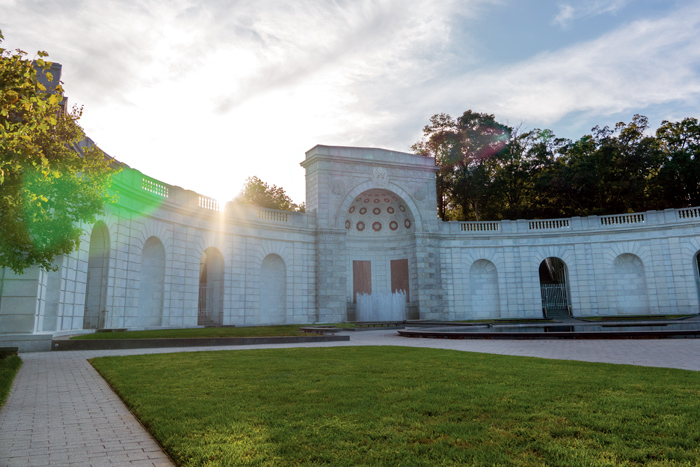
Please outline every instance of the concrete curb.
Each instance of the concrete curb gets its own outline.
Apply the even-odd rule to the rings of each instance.
[[[82,350],[115,350],[149,348],[168,348],[221,346],[242,345],[262,345],[283,344],[316,343],[346,341],[350,340],[350,336],[281,336],[279,337],[236,337],[214,338],[169,338],[147,339],[116,339],[52,340],[51,350],[55,351]]]

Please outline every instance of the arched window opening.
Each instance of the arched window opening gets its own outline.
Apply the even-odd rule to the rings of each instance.
[[[224,269],[224,260],[223,256],[218,249],[212,247],[205,250],[202,255],[200,261],[199,290],[198,319],[198,325],[207,326],[215,326],[223,324]]]
[[[555,257],[549,257],[542,261],[539,267],[539,273],[543,314],[545,318],[559,318],[571,316],[568,286],[568,272],[566,264],[560,259]]]
[[[83,325],[83,329],[98,329],[104,327],[107,310],[106,309],[107,283],[108,279],[110,243],[108,230],[105,224],[100,221],[95,224],[91,233],[89,251],[84,314]]]
[[[261,267],[260,282],[260,305],[259,320],[260,324],[284,324],[286,321],[286,266],[282,258],[275,254],[270,254],[264,258]]]

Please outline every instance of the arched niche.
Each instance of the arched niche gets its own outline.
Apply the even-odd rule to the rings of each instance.
[[[470,304],[471,318],[500,318],[500,304],[498,278],[496,266],[490,261],[483,259],[476,261],[471,265],[469,275]]]
[[[150,327],[161,326],[162,322],[164,295],[165,269],[165,250],[161,241],[155,237],[149,237],[145,243],[142,252],[140,283],[138,314],[138,322],[140,326]]]
[[[203,251],[200,261],[199,288],[198,313],[198,325],[219,325],[223,324],[224,270],[225,272],[224,257],[217,248],[211,247]]]
[[[541,262],[539,268],[540,290],[544,317],[553,318],[565,316],[571,316],[568,282],[568,268],[565,262],[559,258],[555,257],[548,257]]]
[[[614,275],[612,279],[614,286],[614,294],[617,298],[617,311],[621,314],[647,314],[650,312],[648,302],[648,294],[643,262],[638,256],[628,253],[617,256],[613,263]]]
[[[104,222],[98,221],[93,227],[90,238],[84,314],[83,321],[83,329],[94,329],[103,328],[105,319],[109,263],[110,241],[108,229]]]
[[[284,324],[286,321],[286,266],[284,260],[279,256],[275,254],[269,254],[262,261],[260,273],[260,293],[259,324]]]

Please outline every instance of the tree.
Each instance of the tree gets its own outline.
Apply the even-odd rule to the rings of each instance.
[[[480,211],[488,201],[487,193],[492,177],[492,168],[488,161],[505,149],[514,130],[497,122],[493,115],[468,111],[455,120],[447,114],[437,114],[430,118],[430,125],[424,127],[422,140],[412,146],[414,153],[432,157],[440,168],[437,174],[438,212],[439,217],[445,220],[453,218],[462,220],[472,217],[479,221]]]
[[[39,75],[43,73],[49,82],[55,81],[50,71],[51,63],[44,60],[48,55],[44,52],[38,52],[36,61],[29,60],[26,53],[18,49],[12,52],[0,47],[0,267],[8,267],[18,274],[30,266],[37,265],[45,269],[53,269],[52,262],[55,256],[72,252],[78,247],[81,233],[80,223],[93,223],[110,198],[107,192],[114,170],[102,151],[91,144],[86,144],[85,136],[78,122],[83,109],[75,108],[67,113],[62,106],[62,88],[60,84],[49,90],[39,81]],[[0,30],[0,44],[4,38]]]
[[[271,186],[261,180],[258,177],[254,176],[248,178],[241,193],[232,201],[255,205],[264,208],[290,211],[305,212],[305,204],[297,205],[291,199],[285,192],[284,188],[273,185]]]

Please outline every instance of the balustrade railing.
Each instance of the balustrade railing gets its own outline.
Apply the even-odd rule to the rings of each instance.
[[[290,213],[280,211],[264,209],[257,209],[257,218],[270,221],[281,222],[285,222],[285,223],[290,221]]]
[[[691,219],[700,218],[700,207],[693,207],[691,208],[677,209],[679,219]]]
[[[217,211],[222,211],[223,207],[221,206],[217,200],[203,196],[199,196],[198,206],[202,208]]]
[[[645,223],[645,218],[643,213],[633,213],[631,214],[625,214],[608,216],[604,216],[600,217],[600,221],[601,225],[606,226],[625,225],[632,224]]]
[[[460,231],[476,232],[499,231],[500,229],[500,222],[461,222],[460,225]]]
[[[147,178],[142,178],[142,184],[141,188],[146,191],[157,195],[162,196],[168,198],[168,186],[164,184],[155,181]]]
[[[553,219],[551,220],[533,220],[528,222],[528,230],[541,230],[564,229],[570,229],[570,219]]]

